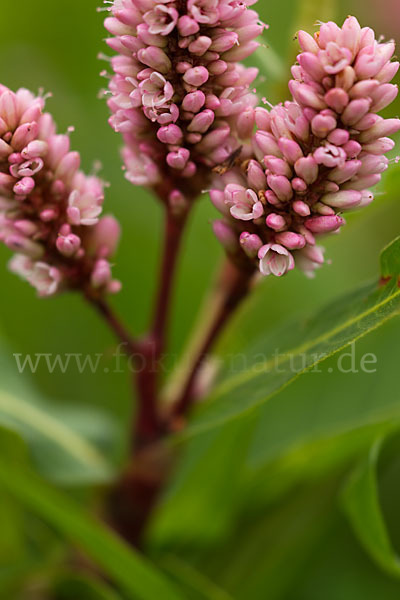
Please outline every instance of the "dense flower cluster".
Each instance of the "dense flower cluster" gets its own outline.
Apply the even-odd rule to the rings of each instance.
[[[247,8],[257,0],[114,0],[110,16],[105,21],[105,27],[114,37],[107,40],[108,45],[119,53],[111,62],[114,73],[108,88],[112,95],[108,102],[112,115],[110,122],[114,129],[123,134],[125,145],[123,154],[126,167],[126,178],[136,185],[155,186],[170,180],[170,193],[197,195],[211,172],[210,168],[227,160],[239,149],[242,140],[250,138],[254,127],[254,109],[256,97],[249,87],[257,75],[257,69],[245,67],[237,62],[249,56],[259,45],[254,39],[265,29],[256,12]]]
[[[36,288],[40,296],[49,296],[64,288],[81,288],[96,293],[117,292],[121,285],[111,277],[111,269],[108,259],[115,249],[119,236],[119,225],[112,217],[105,217],[99,220],[103,201],[103,184],[97,177],[84,175],[79,169],[81,156],[76,152],[71,152],[69,135],[57,135],[54,122],[50,114],[42,112],[45,102],[43,97],[36,97],[27,90],[21,89],[15,93],[0,85],[0,240],[17,253],[10,262],[10,268],[27,280]]]
[[[395,47],[393,42],[378,43],[371,28],[361,28],[355,17],[348,17],[341,28],[332,22],[324,23],[314,37],[301,30],[298,35],[302,51],[298,56],[298,64],[292,67],[292,79],[288,85],[294,99],[270,110],[258,109],[257,130],[253,138],[254,158],[244,162],[241,171],[228,173],[211,193],[212,202],[226,217],[214,225],[215,233],[231,254],[243,253],[258,265],[262,274],[279,276],[294,268],[295,264],[309,275],[324,261],[323,250],[315,244],[318,235],[338,231],[345,222],[341,212],[368,205],[374,198],[369,188],[379,182],[382,172],[388,167],[388,160],[384,155],[394,147],[394,142],[387,137],[400,129],[400,119],[384,119],[376,114],[397,96],[397,86],[389,83],[398,70],[399,62],[391,62]]]

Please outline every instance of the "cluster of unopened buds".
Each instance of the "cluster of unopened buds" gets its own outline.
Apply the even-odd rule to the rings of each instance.
[[[110,123],[115,130],[123,134],[125,145],[123,152],[127,178],[134,184],[156,187],[162,184],[168,191],[163,195],[172,202],[198,195],[211,175],[211,168],[226,161],[252,134],[254,127],[254,107],[258,99],[249,87],[259,72],[254,68],[246,68],[238,62],[249,56],[259,45],[254,39],[261,34],[265,26],[259,20],[258,14],[247,7],[257,0],[234,1],[222,0],[161,0],[116,0],[109,9],[112,16],[106,19],[105,26],[114,37],[107,39],[108,45],[120,54],[110,60],[114,73],[109,86],[110,99],[108,103],[112,113]]]
[[[302,52],[297,57],[299,63],[292,67],[292,79],[288,85],[294,100],[274,107],[269,111],[263,108],[256,109],[257,130],[252,139],[253,157],[222,177],[211,192],[211,201],[225,217],[214,224],[215,233],[234,260],[241,261],[245,255],[263,274],[280,276],[297,266],[310,276],[324,261],[323,249],[316,244],[316,238],[323,234],[338,232],[345,221],[341,213],[368,205],[374,198],[369,188],[380,181],[382,172],[388,167],[387,152],[393,149],[395,143],[388,136],[400,130],[400,119],[384,119],[376,114],[391,103],[397,94],[397,86],[389,83],[398,70],[399,62],[391,62],[395,47],[393,42],[381,43],[376,40],[372,28],[361,28],[355,17],[348,17],[340,29],[334,22],[324,23],[313,37],[304,31],[297,33]]]
[[[301,50],[289,84],[292,100],[269,109],[257,106],[257,96],[251,87],[259,70],[245,67],[239,62],[252,54],[259,45],[255,38],[266,28],[250,5],[256,0],[114,0],[105,10],[110,11],[104,25],[112,35],[106,42],[118,54],[110,60],[113,71],[109,84],[110,125],[124,137],[123,155],[127,179],[136,185],[150,186],[167,206],[187,207],[206,186],[211,187],[211,201],[224,217],[214,223],[214,232],[238,267],[280,276],[297,266],[309,276],[324,262],[323,249],[315,243],[320,235],[337,232],[345,222],[342,212],[368,205],[374,199],[369,187],[378,183],[389,162],[385,155],[395,144],[388,136],[400,129],[400,119],[384,119],[377,114],[397,96],[397,86],[390,83],[400,64],[392,61],[394,42],[377,42],[372,28],[362,28],[354,17],[347,18],[341,28],[332,22],[324,23],[313,37],[302,30],[298,34]],[[17,253],[10,268],[25,278],[45,297],[65,288],[80,289],[91,295],[118,292],[121,283],[112,279],[110,259],[119,240],[119,224],[111,217],[100,218],[104,184],[95,176],[86,176],[79,170],[80,154],[70,151],[69,135],[58,135],[51,115],[43,112],[44,100],[23,89],[15,93],[0,85],[0,240]]]
[[[120,283],[112,279],[109,258],[114,252],[119,238],[119,225],[111,215],[98,219],[102,211],[103,195],[103,183],[96,176],[87,176],[79,170],[80,162],[79,153],[70,151],[70,140],[68,135],[58,135],[51,115],[43,112],[45,101],[44,97],[36,97],[27,90],[21,89],[15,93],[0,85],[0,240],[16,253],[10,263],[10,269],[27,280],[37,289],[40,296],[50,296],[63,289],[82,289],[91,294],[116,293],[120,288]]]

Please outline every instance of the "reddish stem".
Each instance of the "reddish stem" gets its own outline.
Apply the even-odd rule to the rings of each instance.
[[[125,348],[125,351],[128,356],[134,355],[140,352],[139,343],[131,336],[129,332],[121,322],[109,304],[102,298],[87,294],[86,297],[88,301],[92,304],[114,333],[118,340],[122,342]]]
[[[239,268],[231,261],[227,260],[223,268],[221,276],[217,284],[217,296],[222,296],[218,303],[214,317],[210,324],[209,329],[201,347],[188,374],[187,379],[178,398],[174,404],[170,416],[170,424],[174,429],[174,422],[179,422],[181,418],[186,415],[195,399],[194,390],[195,384],[204,359],[228,322],[233,315],[235,310],[248,293],[252,278],[254,272],[252,268],[245,269]]]
[[[167,324],[170,312],[172,293],[177,265],[177,261],[188,214],[188,210],[178,214],[174,214],[173,210],[167,205],[166,209],[164,242],[161,268],[157,299],[154,312],[151,334],[156,348],[156,358],[161,355],[165,347],[167,331]]]
[[[161,433],[161,423],[158,415],[159,363],[165,348],[166,343],[167,329],[169,318],[178,257],[185,225],[188,214],[188,210],[176,214],[166,203],[165,230],[161,261],[160,275],[152,324],[149,335],[142,340],[140,347],[141,359],[142,363],[139,367],[136,380],[139,394],[139,400],[138,413],[135,418],[134,437],[134,447],[139,448],[158,439]]]

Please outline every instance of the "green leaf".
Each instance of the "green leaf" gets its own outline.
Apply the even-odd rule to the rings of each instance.
[[[86,576],[74,573],[68,573],[58,576],[53,586],[52,592],[56,600],[72,600],[81,599],[88,600],[122,600],[122,597],[111,588],[103,582]]]
[[[43,402],[28,401],[19,396],[0,388],[0,424],[7,428],[16,432],[28,443],[40,471],[49,478],[60,483],[83,483],[106,482],[112,478],[113,470],[111,466],[97,448],[68,425],[65,419],[58,419],[51,413],[55,410]]]
[[[232,596],[212,581],[202,573],[198,571],[191,565],[176,555],[170,554],[162,558],[162,564],[164,569],[177,579],[180,583],[186,585],[188,592],[188,597],[192,600],[233,600]]]
[[[18,372],[16,364],[9,360],[10,351],[0,342],[0,367],[2,375],[0,383],[0,425],[19,434],[28,445],[39,471],[48,478],[58,483],[71,484],[101,483],[110,481],[114,474],[114,469],[99,449],[99,445],[108,445],[115,435],[115,426],[106,415],[95,408],[73,405],[58,405],[45,400],[36,392],[28,378]]]
[[[148,600],[160,599],[165,600],[184,600],[175,586],[155,567],[136,551],[131,548],[105,525],[82,510],[68,497],[47,484],[26,468],[15,465],[11,474],[8,465],[0,457],[0,484],[16,499],[56,529],[66,539],[82,548],[113,581],[133,599]]]
[[[342,506],[359,541],[370,556],[383,570],[392,575],[400,578],[400,558],[396,554],[392,546],[380,506],[377,478],[377,463],[383,439],[379,438],[371,447],[368,455],[353,473],[342,493]]]
[[[208,432],[191,440],[183,452],[174,474],[172,483],[157,508],[152,520],[149,536],[151,543],[156,546],[161,546],[173,544],[174,548],[191,544],[198,547],[214,543],[230,530],[233,517],[234,503],[240,492],[240,479],[249,444],[255,424],[249,419],[245,424],[243,420],[231,423],[224,428]]]
[[[381,274],[384,279],[399,276],[400,272],[400,236],[394,240],[387,246],[383,250],[381,254]]]
[[[392,277],[385,285],[367,284],[324,307],[317,315],[307,319],[299,319],[263,336],[259,341],[243,351],[237,358],[244,367],[238,372],[234,368],[231,374],[227,368],[222,381],[214,391],[209,399],[199,407],[185,435],[189,435],[220,425],[260,406],[301,375],[331,356],[364,336],[392,318],[400,314],[400,290],[397,284],[398,267],[396,263],[387,257],[393,254],[393,244],[384,250],[382,258],[389,267]]]

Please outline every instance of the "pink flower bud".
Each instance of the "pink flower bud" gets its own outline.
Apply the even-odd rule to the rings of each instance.
[[[251,107],[247,107],[244,111],[240,113],[237,119],[237,130],[239,138],[246,139],[250,137],[253,131],[254,126],[255,122],[255,118],[254,109]]]
[[[379,155],[384,154],[388,152],[394,148],[395,142],[391,138],[383,137],[381,138],[366,144],[364,144],[362,149],[366,152],[373,154]],[[361,145],[360,148],[361,151]]]
[[[219,241],[228,253],[235,253],[238,248],[238,240],[237,235],[228,224],[224,221],[220,220],[213,221],[213,230],[215,235]]]
[[[293,191],[289,180],[285,176],[277,175],[268,175],[267,180],[268,184],[280,201],[286,201],[291,199],[293,195]]]
[[[7,125],[8,130],[12,131],[16,128],[18,121],[17,103],[15,94],[7,89],[1,94],[0,99],[0,113],[4,121]]]
[[[248,165],[247,172],[247,177],[249,185],[256,190],[265,190],[267,183],[267,179],[265,175],[263,170],[257,161],[251,160]]]
[[[340,88],[333,88],[327,92],[324,97],[326,104],[336,112],[341,114],[347,105],[349,101],[348,95],[346,91]]]
[[[315,216],[311,217],[305,221],[305,226],[313,233],[326,233],[335,231],[341,227],[345,222],[341,216],[337,215],[330,216]]]
[[[264,155],[269,155],[282,156],[277,142],[272,134],[267,132],[261,131],[257,131],[253,138],[253,144],[254,148],[257,158],[262,159]]]
[[[303,157],[303,153],[298,143],[293,140],[288,139],[284,137],[279,137],[278,144],[279,148],[289,162],[289,163],[293,164],[299,159]]]
[[[229,50],[238,43],[238,34],[234,32],[229,31],[225,31],[224,33],[214,36],[212,44],[210,49],[218,53],[223,53]]]
[[[258,252],[262,245],[262,241],[257,234],[251,234],[247,232],[242,232],[239,240],[241,246],[248,257],[253,258],[257,256]]]
[[[336,193],[330,193],[325,195],[321,198],[321,202],[325,204],[342,210],[351,208],[359,204],[361,200],[361,194],[359,191],[351,190],[346,190],[344,191],[339,191]]]
[[[46,208],[42,210],[41,209],[39,217],[40,217],[41,222],[42,221],[46,223],[53,221],[59,216],[59,210],[55,208]]]
[[[319,110],[323,110],[326,106],[324,99],[318,94],[314,91],[312,87],[306,84],[291,80],[289,83],[289,88],[293,96],[298,103],[303,106],[307,106],[314,109]]]
[[[200,56],[204,55],[212,44],[211,38],[204,36],[199,36],[191,43],[190,43],[188,48],[190,53]]]
[[[329,133],[328,138],[327,138],[329,142],[335,145],[340,146],[347,143],[349,139],[349,133],[346,129],[335,129]]]
[[[332,131],[336,128],[337,123],[335,118],[331,116],[319,114],[313,118],[311,125],[312,130],[313,134],[320,138],[325,138]]]
[[[11,143],[12,147],[17,151],[21,151],[25,146],[35,139],[38,134],[38,124],[35,122],[21,124],[16,130],[12,138]]]
[[[17,195],[25,196],[31,193],[35,186],[35,182],[33,178],[29,177],[24,177],[16,183],[13,188],[14,193]]]
[[[270,173],[274,175],[283,175],[288,178],[292,178],[292,170],[290,166],[286,160],[272,156],[264,156],[264,163]]]
[[[291,181],[291,183],[293,190],[299,194],[303,194],[305,193],[307,189],[307,185],[303,179],[295,177]]]
[[[357,160],[350,160],[345,162],[342,166],[336,168],[329,172],[328,176],[330,180],[336,182],[337,184],[341,184],[350,179],[358,172],[361,166],[361,161]]]
[[[179,148],[179,150],[168,153],[167,158],[166,157],[167,162],[170,167],[178,170],[182,170],[185,168],[190,156],[190,151],[185,148]]]
[[[66,257],[70,257],[74,256],[80,247],[81,243],[80,238],[74,234],[70,234],[66,236],[60,236],[57,238],[56,245],[58,250],[62,255]]]
[[[270,116],[269,112],[265,109],[261,107],[256,107],[255,110],[255,119],[257,128],[263,130],[267,131],[269,129],[270,125]]]
[[[208,70],[205,67],[199,66],[188,69],[185,73],[183,77],[184,81],[190,85],[197,87],[199,87],[202,85],[208,80],[209,76]]]
[[[193,132],[205,133],[210,127],[214,121],[215,115],[213,111],[206,109],[195,116],[187,128],[188,131]]]
[[[111,270],[110,265],[106,259],[100,259],[96,261],[91,277],[91,283],[94,288],[98,288],[106,286],[111,280]]]
[[[379,121],[368,130],[364,131],[360,134],[359,139],[361,143],[370,142],[379,138],[396,133],[400,128],[400,119],[391,118],[393,119],[388,119]]]
[[[4,239],[5,244],[12,250],[21,254],[28,256],[33,259],[38,260],[44,253],[44,249],[42,245],[27,238],[21,235],[16,234],[12,234]]]
[[[279,231],[283,230],[286,226],[286,221],[283,216],[279,215],[275,213],[270,213],[266,218],[266,225],[275,231]]]
[[[44,156],[47,152],[48,148],[48,144],[44,141],[36,140],[31,142],[23,149],[21,154],[24,159],[30,159]]]
[[[171,124],[160,128],[157,132],[157,137],[162,143],[174,145],[179,145],[183,139],[183,135],[182,131],[176,124]]]
[[[306,243],[305,238],[301,235],[294,232],[288,231],[284,231],[279,233],[275,236],[276,241],[284,246],[289,249],[299,249],[304,247]]]
[[[297,175],[305,181],[309,185],[313,183],[317,179],[318,175],[318,165],[312,156],[306,156],[308,157],[301,158],[297,160],[294,166]]]
[[[301,200],[296,200],[293,204],[292,206],[294,211],[299,215],[303,217],[309,216],[310,214],[310,208],[308,204]]]
[[[205,103],[205,95],[202,91],[198,90],[197,91],[188,93],[184,98],[182,102],[182,106],[183,110],[191,112],[196,113],[202,108]]]
[[[55,173],[55,177],[64,180],[71,181],[74,176],[80,165],[80,156],[78,152],[68,152],[61,160],[57,168]]]
[[[349,140],[348,142],[344,144],[343,149],[345,152],[347,156],[347,158],[354,158],[358,156],[362,149],[361,145],[355,140]]]
[[[29,237],[33,236],[38,230],[38,226],[30,220],[24,219],[23,220],[19,220],[14,222],[14,226],[18,231],[24,235],[24,236]]]
[[[200,28],[199,24],[193,19],[186,15],[184,15],[179,18],[178,23],[178,27],[179,33],[183,36],[188,36],[196,34]]]
[[[138,59],[144,64],[150,67],[163,74],[167,74],[172,68],[171,62],[166,53],[161,49],[155,46],[148,46],[148,47],[140,49],[137,54]]]
[[[349,103],[345,109],[342,114],[341,119],[344,125],[350,126],[355,124],[359,120],[368,112],[372,101],[368,98],[361,98],[353,100]]]

